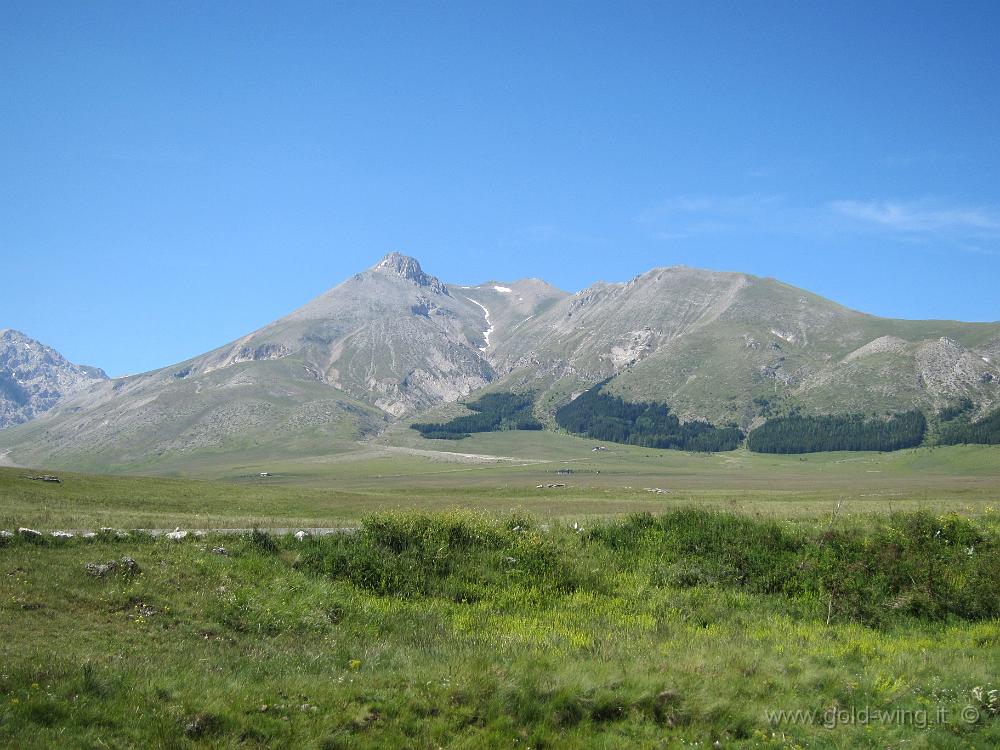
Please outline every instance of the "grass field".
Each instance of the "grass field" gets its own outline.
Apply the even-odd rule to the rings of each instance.
[[[559,524],[543,531],[529,517],[388,515],[368,519],[361,533],[304,541],[245,536],[168,541],[133,535],[128,539],[0,540],[0,653],[0,744],[12,747],[562,748],[689,747],[830,748],[992,748],[1000,745],[996,667],[1000,660],[998,529],[990,514],[977,522],[928,514],[876,520],[841,519],[814,526],[685,511],[577,529]],[[120,560],[126,554],[140,567],[90,576],[85,564]]]
[[[526,511],[544,519],[584,520],[640,511],[657,512],[691,504],[736,512],[781,517],[810,518],[827,514],[840,505],[842,515],[923,509],[981,515],[989,508],[1000,508],[1000,446],[963,446],[915,449],[890,453],[836,453],[801,456],[772,456],[739,451],[712,455],[609,445],[607,451],[593,452],[594,442],[552,433],[488,433],[460,441],[424,440],[410,430],[400,430],[354,451],[294,460],[256,460],[239,463],[193,463],[189,476],[200,478],[109,476],[60,472],[61,485],[30,481],[23,476],[45,470],[0,469],[0,528],[95,529],[104,526],[135,528],[327,527],[355,523],[365,512],[396,509],[442,510],[458,506],[495,512]]]
[[[143,535],[0,540],[0,747],[559,748],[563,747],[988,748],[1000,746],[997,666],[1000,662],[999,577],[1000,447],[956,447],[877,454],[758,455],[749,453],[695,454],[607,445],[549,433],[495,433],[458,441],[427,441],[398,430],[350,452],[295,460],[192,463],[192,478],[90,475],[59,471],[60,484],[27,479],[43,469],[0,468],[0,529],[194,529],[362,526],[360,531],[300,543],[287,536],[210,535],[176,543]],[[118,560],[134,557],[142,572],[90,576],[84,565]]]

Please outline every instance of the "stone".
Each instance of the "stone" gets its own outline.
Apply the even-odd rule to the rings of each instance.
[[[87,573],[95,577],[104,577],[112,573],[117,570],[117,563],[113,561],[106,563],[89,563],[85,566]]]

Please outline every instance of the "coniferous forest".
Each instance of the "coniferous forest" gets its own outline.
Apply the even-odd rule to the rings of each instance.
[[[967,444],[1000,444],[1000,409],[972,423],[961,419],[955,419],[941,428],[942,429],[937,443],[944,445]]]
[[[541,430],[544,426],[534,418],[532,411],[534,400],[532,394],[492,393],[483,396],[465,406],[476,413],[455,418],[445,423],[415,423],[410,426],[426,438],[458,440],[469,437],[471,433],[510,430]]]
[[[748,448],[754,452],[791,454],[827,451],[888,451],[917,446],[922,442],[926,431],[926,417],[918,410],[912,410],[885,418],[860,415],[840,415],[806,416],[796,414],[771,419],[748,435]]]
[[[891,451],[921,445],[927,432],[927,420],[921,411],[913,410],[885,417],[856,414],[807,416],[796,413],[770,419],[747,436],[735,425],[720,427],[704,421],[681,422],[666,404],[655,402],[627,402],[619,397],[602,392],[604,380],[555,412],[557,424],[569,432],[598,440],[658,448],[711,452],[733,450],[747,437],[747,448],[753,452],[791,454],[831,451]],[[511,430],[542,430],[545,426],[533,416],[534,397],[530,394],[491,393],[466,405],[473,413],[441,423],[415,423],[410,426],[426,438],[460,440],[475,433]],[[936,413],[942,426],[935,442],[942,445],[967,444],[1000,444],[1000,410],[974,422],[968,421],[972,405],[963,401]]]
[[[599,440],[658,448],[670,448],[697,451],[725,451],[737,448],[744,437],[741,430],[735,426],[718,427],[703,421],[681,422],[666,404],[651,402],[628,403],[619,397],[600,392],[607,381],[602,381],[555,412],[556,422],[566,430]]]

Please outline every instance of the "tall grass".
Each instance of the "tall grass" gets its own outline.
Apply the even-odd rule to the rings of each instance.
[[[1000,741],[1000,720],[990,706],[1000,645],[997,527],[988,522],[927,514],[897,515],[866,527],[852,520],[791,523],[681,509],[661,516],[637,515],[588,527],[540,526],[533,518],[460,512],[379,514],[368,517],[356,533],[301,540],[258,532],[237,538],[42,540],[0,539],[0,747],[260,747],[351,748],[415,747],[495,748],[628,747],[996,747]],[[814,724],[774,725],[764,711],[801,708],[821,712],[829,708],[946,709],[954,721],[924,728],[900,724],[827,728]],[[89,576],[85,563],[119,558],[134,555],[140,574]],[[975,722],[960,723],[957,712],[974,703]],[[212,553],[221,542],[228,555]]]

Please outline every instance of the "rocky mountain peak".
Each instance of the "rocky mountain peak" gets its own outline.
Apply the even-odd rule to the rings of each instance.
[[[438,293],[448,295],[447,288],[439,279],[424,272],[416,259],[394,251],[386,255],[379,263],[372,267],[371,271],[395,275],[420,286],[427,287]]]
[[[0,331],[0,428],[23,422],[55,406],[63,397],[97,381],[106,379],[107,375],[100,369],[73,364],[56,351],[16,330],[5,328]]]

